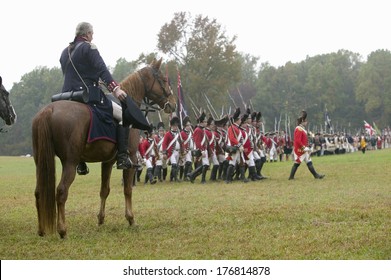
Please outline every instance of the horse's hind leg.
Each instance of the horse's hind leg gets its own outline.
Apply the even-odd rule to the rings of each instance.
[[[100,200],[101,198],[100,209],[98,215],[98,224],[101,225],[104,223],[105,215],[105,208],[106,200],[110,192],[110,180],[112,169],[113,164],[112,162],[110,163],[102,163],[101,166],[101,181]]]
[[[123,171],[124,186],[125,206],[125,217],[128,221],[130,225],[134,225],[135,224],[134,215],[132,209],[132,187],[135,173],[135,169],[131,168],[133,169]]]
[[[67,230],[66,226],[65,211],[65,204],[67,200],[68,196],[69,187],[73,182],[75,178],[76,172],[76,164],[64,164],[63,162],[63,166],[61,180],[57,188],[56,197],[58,214],[57,212],[57,230],[61,238],[65,238]]]

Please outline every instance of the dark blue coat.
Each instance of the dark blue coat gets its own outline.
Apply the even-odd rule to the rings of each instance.
[[[110,90],[113,90],[113,87],[117,85],[107,67],[95,45],[82,38],[76,37],[74,43],[74,54],[71,53],[72,60],[77,70],[87,86],[98,85],[99,79],[100,77],[106,85],[108,85]],[[64,83],[62,91],[64,92],[71,91],[76,91],[86,88],[69,61],[68,47],[64,49],[61,55],[60,60],[62,71],[64,75]],[[79,43],[81,45],[76,48]]]

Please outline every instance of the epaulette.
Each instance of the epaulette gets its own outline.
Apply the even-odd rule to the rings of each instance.
[[[89,43],[91,47],[91,49],[95,49],[93,50],[97,49],[97,47],[94,43],[86,41],[88,42],[86,43]]]

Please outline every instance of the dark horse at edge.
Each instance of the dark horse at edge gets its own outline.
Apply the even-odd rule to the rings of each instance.
[[[9,99],[9,93],[5,88],[2,83],[2,78],[0,75],[0,116],[8,126],[9,126],[13,125],[16,121],[17,116],[11,103]],[[0,128],[0,131],[2,131],[2,128]]]
[[[101,170],[100,209],[98,215],[98,225],[104,224],[105,214],[105,204],[110,191],[110,179],[113,165],[115,162],[117,149],[115,144],[109,141],[103,140],[87,143],[90,115],[87,105],[72,101],[58,101],[48,105],[39,111],[33,120],[32,125],[33,150],[36,169],[36,185],[35,194],[38,217],[38,235],[43,236],[48,232],[54,232],[57,220],[57,231],[61,238],[65,238],[67,233],[65,209],[69,189],[75,178],[77,165],[80,161],[91,162],[101,162]],[[166,78],[160,70],[161,63],[160,59],[141,69],[131,74],[121,82],[121,88],[140,106],[143,100],[157,105],[168,114],[175,111],[176,105],[176,100]],[[135,169],[123,170],[123,176],[125,203],[125,216],[130,225],[134,225],[134,216],[132,208],[132,191]],[[136,153],[139,141],[139,132],[135,129],[130,129],[129,142],[129,150],[132,161],[137,162]],[[62,166],[62,173],[59,185],[55,188],[55,154],[60,159]]]

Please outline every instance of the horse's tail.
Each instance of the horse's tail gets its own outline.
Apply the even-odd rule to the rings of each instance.
[[[53,135],[51,130],[50,123],[52,111],[49,107],[41,111],[34,119],[32,123],[32,138],[34,159],[36,167],[36,188],[35,192],[39,226],[39,234],[45,234],[45,232],[54,232],[56,220],[55,186],[56,177],[55,176],[56,171],[55,164],[55,153],[52,139]]]

